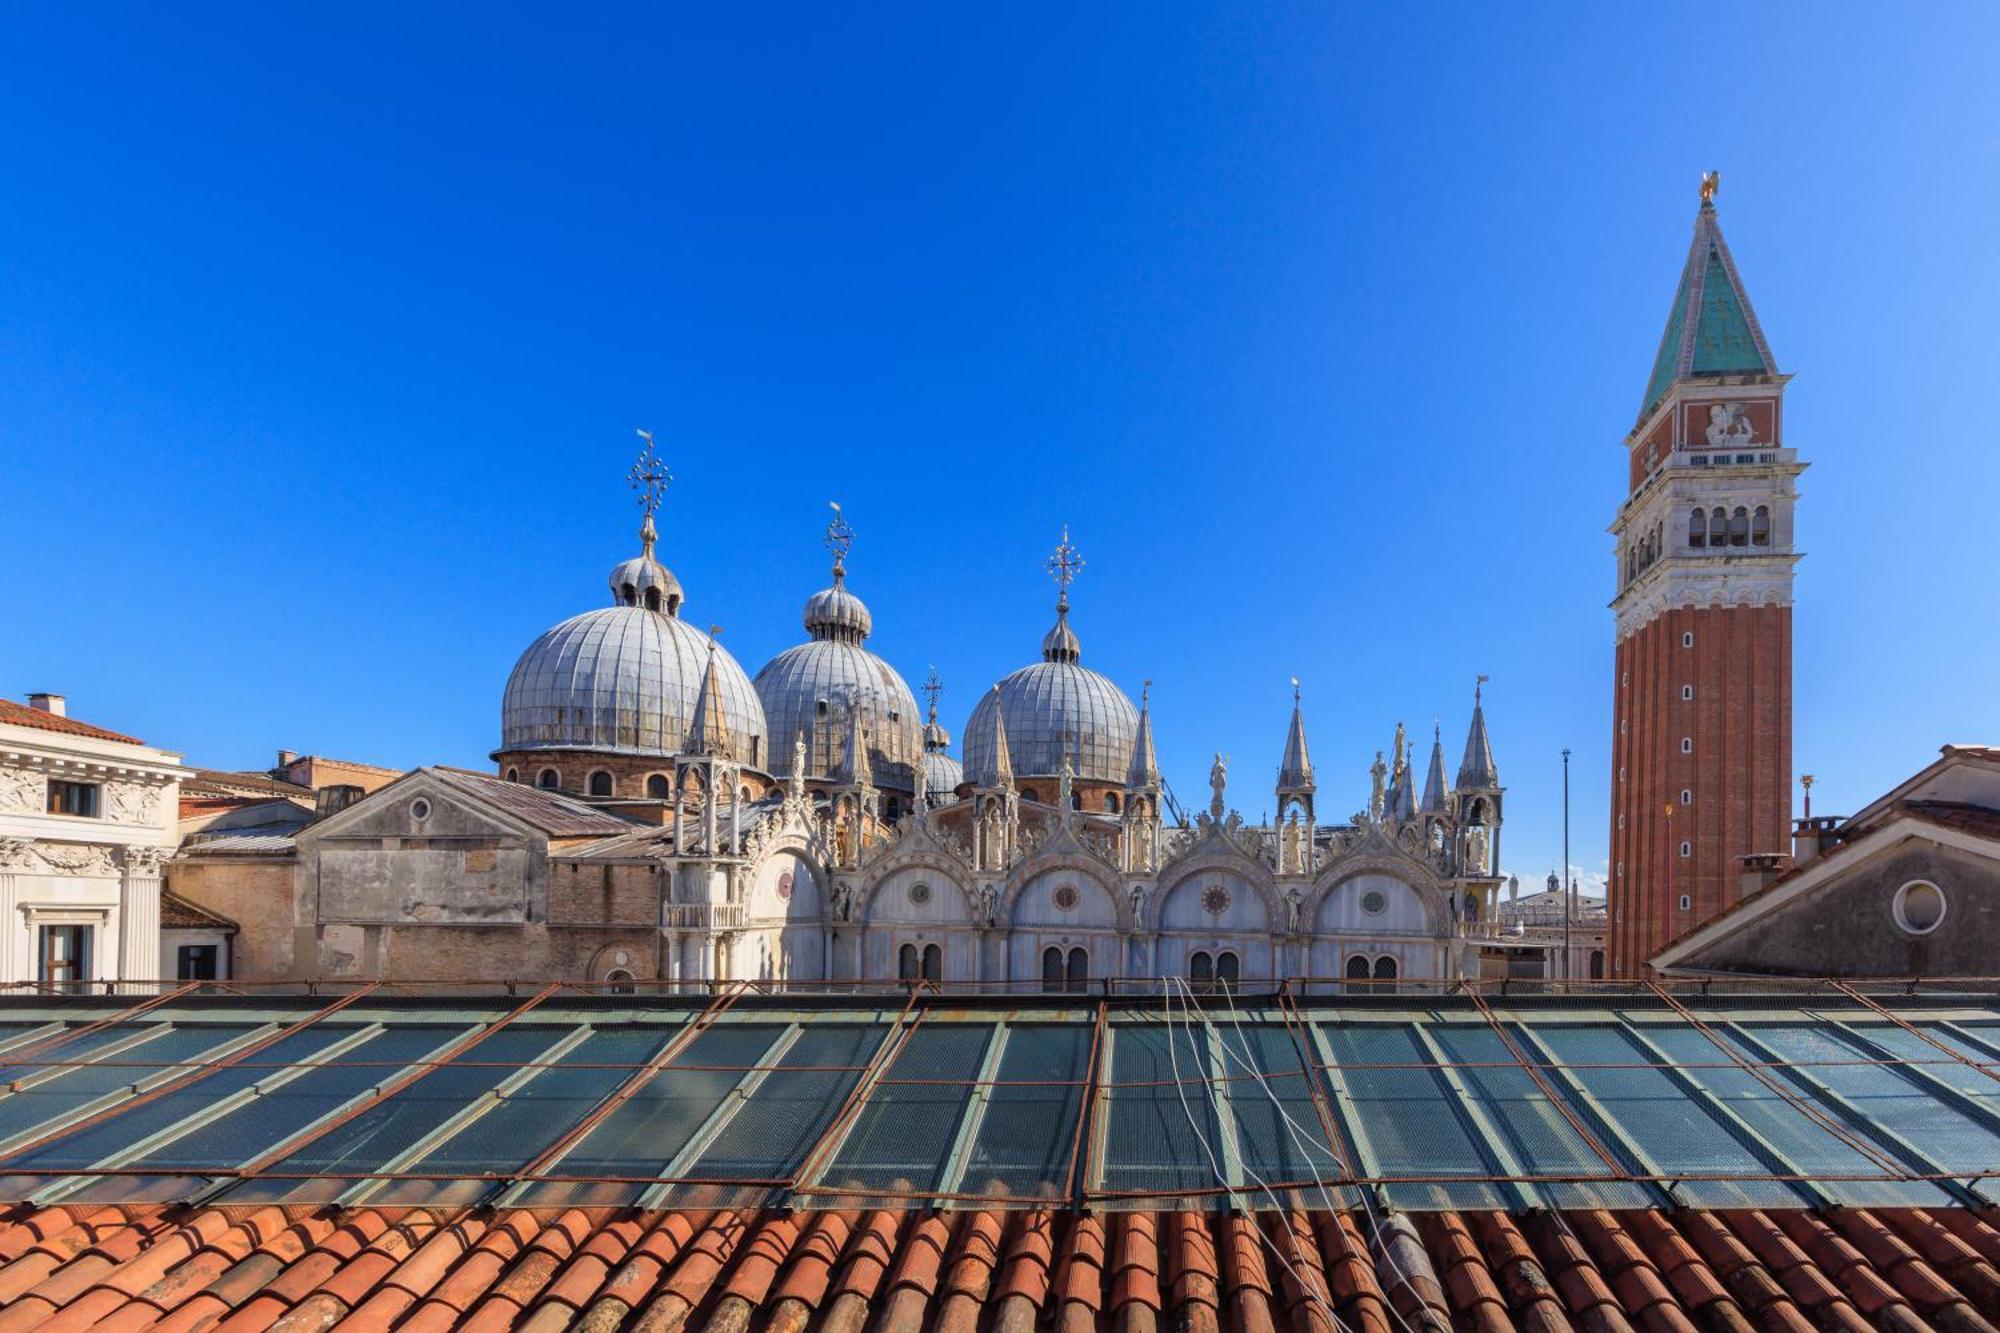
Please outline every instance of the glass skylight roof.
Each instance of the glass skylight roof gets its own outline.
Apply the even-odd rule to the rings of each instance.
[[[0,1018],[0,1200],[439,1203],[514,1206],[1011,1206],[1083,1200],[1107,1209],[1199,1200],[1248,1208],[1349,1206],[1361,1196],[1398,1208],[1935,1206],[2000,1204],[2000,1013],[1986,997],[1690,996],[1687,1005],[1629,989],[1589,997],[1429,995],[989,998],[748,996],[353,1000],[206,998],[155,1003],[55,998],[5,1001]]]

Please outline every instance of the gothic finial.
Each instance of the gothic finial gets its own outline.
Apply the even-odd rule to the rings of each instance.
[[[1702,203],[1706,206],[1711,205],[1715,196],[1719,190],[1720,180],[1720,171],[1712,170],[1704,173],[1701,179],[1700,191]]]
[[[1301,702],[1301,683],[1300,678],[1295,675],[1291,677],[1291,682],[1294,692],[1294,698],[1295,706]]]
[[[1475,706],[1478,707],[1481,702],[1483,684],[1489,682],[1491,677],[1485,674],[1480,674],[1476,677],[1475,688]]]
[[[665,491],[672,480],[672,476],[655,451],[653,432],[640,428],[636,433],[645,443],[629,474],[629,483],[639,494],[639,501],[644,514],[641,537],[645,550],[649,555],[657,538],[654,518]]]
[[[837,582],[845,575],[844,562],[853,544],[855,533],[845,519],[839,502],[829,502],[833,515],[825,531],[824,544],[834,558],[833,575]]]
[[[1067,590],[1084,566],[1084,562],[1078,551],[1070,542],[1067,524],[1062,527],[1062,536],[1058,546],[1045,563],[1045,568],[1059,587],[1058,611],[1068,610]]]
[[[1146,708],[1149,704],[1151,679],[1147,678],[1142,681],[1142,709]]]

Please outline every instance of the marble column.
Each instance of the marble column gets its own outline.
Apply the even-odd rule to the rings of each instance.
[[[116,979],[127,983],[159,980],[161,971],[160,902],[161,890],[161,867],[168,851],[159,847],[134,846],[123,849],[119,917],[119,961]]]

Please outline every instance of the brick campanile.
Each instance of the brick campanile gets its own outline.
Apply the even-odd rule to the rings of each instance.
[[[1718,224],[1713,174],[1705,178],[1691,246],[1635,427],[1627,437],[1630,491],[1609,531],[1616,537],[1617,579],[1610,850],[1608,975],[1641,976],[1662,946],[1738,901],[1742,855],[1788,848],[1791,771],[1791,660],[1796,480],[1805,466],[1784,443],[1783,395],[1788,376],[1779,372]]]

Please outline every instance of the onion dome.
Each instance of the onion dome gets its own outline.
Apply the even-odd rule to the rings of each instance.
[[[951,803],[955,798],[956,789],[964,780],[963,769],[958,759],[947,753],[951,742],[950,733],[938,722],[937,701],[943,687],[934,666],[923,687],[928,700],[928,716],[922,732],[928,801],[934,806]]]
[[[993,766],[995,741],[994,710],[999,710],[1015,779],[1057,777],[1067,757],[1078,781],[1123,785],[1132,758],[1139,725],[1138,709],[1108,678],[1080,664],[1081,644],[1068,622],[1067,588],[1082,565],[1064,530],[1063,541],[1048,564],[1060,587],[1056,623],[1043,642],[1043,661],[1022,668],[1005,677],[980,701],[966,725],[965,768],[982,775]]]
[[[790,776],[793,760],[792,737],[803,735],[806,741],[806,779],[834,781],[840,774],[850,726],[857,724],[868,743],[868,760],[877,786],[913,790],[912,765],[920,760],[923,750],[917,703],[906,682],[891,665],[863,645],[872,628],[872,617],[864,602],[846,587],[844,561],[854,535],[835,506],[835,517],[828,529],[827,544],[835,555],[832,585],[808,598],[802,618],[809,640],[782,652],[763,667],[755,677],[755,688],[774,734],[784,739],[773,759],[777,776]]]
[[[576,615],[541,634],[519,658],[506,683],[502,706],[502,750],[560,749],[669,758],[684,751],[703,699],[705,671],[713,676],[706,689],[725,732],[730,759],[761,770],[768,761],[768,734],[762,705],[743,670],[711,636],[680,620],[682,585],[655,557],[654,513],[668,478],[649,445],[631,474],[645,508],[639,556],[616,565],[609,580],[615,605]]]

